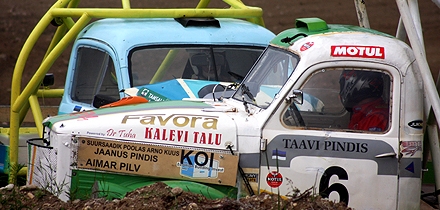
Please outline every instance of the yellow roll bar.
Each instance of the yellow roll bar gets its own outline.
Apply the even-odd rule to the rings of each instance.
[[[231,7],[225,9],[223,8],[207,8],[211,0],[200,0],[198,4],[195,8],[178,8],[156,9],[147,8],[143,9],[132,9],[130,5],[130,0],[121,0],[122,8],[78,8],[79,0],[58,0],[46,13],[37,24],[24,44],[18,57],[14,70],[12,78],[11,94],[10,127],[9,133],[10,137],[9,154],[9,160],[10,166],[16,165],[18,161],[18,150],[19,128],[27,112],[31,109],[38,132],[42,136],[43,130],[41,123],[43,119],[38,99],[40,97],[61,97],[63,94],[63,89],[51,90],[45,90],[39,89],[41,83],[44,77],[55,61],[62,53],[73,41],[81,30],[93,19],[108,18],[169,18],[192,17],[236,18],[244,19],[250,22],[260,25],[264,27],[261,8],[247,6],[239,0],[222,0]],[[51,22],[55,22],[60,25],[54,34],[52,40],[40,65],[27,85],[21,90],[21,84],[24,68],[30,53],[35,44]],[[11,170],[9,181],[11,183],[16,183],[16,176]]]

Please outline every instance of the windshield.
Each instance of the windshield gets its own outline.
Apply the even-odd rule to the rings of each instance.
[[[140,47],[132,50],[129,55],[129,67],[132,87],[136,87],[176,79],[188,79],[225,82],[240,82],[244,77],[258,58],[264,49],[260,47],[228,46],[209,46],[205,45],[175,46],[168,46]]]
[[[268,107],[295,69],[299,60],[298,56],[285,50],[283,50],[273,47],[269,47],[262,55],[261,57],[255,65],[249,75],[247,76],[233,96],[233,98],[250,103],[262,108]]]

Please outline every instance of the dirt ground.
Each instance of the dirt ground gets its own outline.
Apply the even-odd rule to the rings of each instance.
[[[242,198],[239,200],[229,198],[217,199],[208,199],[200,195],[186,192],[179,188],[172,188],[160,182],[152,185],[140,188],[127,194],[123,199],[107,200],[103,198],[99,199],[79,200],[70,201],[65,203],[49,193],[35,188],[29,187],[22,189],[13,188],[0,190],[0,209],[60,209],[77,210],[84,209],[88,210],[119,209],[123,210],[128,209],[152,209],[156,210],[179,209],[206,210],[220,210],[251,209],[255,210],[282,209],[299,209],[303,210],[314,209],[343,210],[352,209],[347,207],[342,203],[336,203],[313,196],[310,190],[302,193],[295,194],[286,199],[282,199],[274,195],[264,194]]]
[[[0,209],[17,209],[24,207],[35,209],[165,209],[279,209],[283,207],[287,209],[347,209],[347,207],[324,200],[317,199],[308,192],[303,192],[281,203],[276,198],[263,194],[259,196],[245,198],[239,201],[230,199],[212,200],[165,186],[161,183],[131,192],[127,197],[121,200],[109,201],[98,199],[83,201],[62,202],[52,195],[40,190],[6,190],[0,191]],[[17,1],[0,1],[0,106],[10,105],[11,83],[14,67],[22,46],[35,25],[56,0],[38,0],[28,1],[21,0]],[[324,1],[314,0],[272,0],[243,0],[246,4],[263,8],[266,27],[277,34],[285,29],[293,27],[296,18],[305,17],[319,17],[330,23],[358,25],[353,1],[341,0]],[[426,47],[427,59],[435,80],[440,66],[440,9],[431,0],[419,0],[423,30]],[[365,0],[370,21],[371,28],[393,35],[396,33],[399,14],[395,1],[387,0]],[[22,81],[22,87],[24,87],[38,67],[46,51],[55,28],[50,26],[40,39],[28,59]],[[158,1],[150,0],[142,1],[138,0],[131,2],[132,7],[164,8],[171,7],[194,7],[198,1],[193,0],[183,1]],[[50,72],[55,74],[55,89],[63,86],[66,71],[68,63],[69,52],[65,52],[52,67]],[[79,4],[83,7],[95,7],[104,3],[101,7],[120,7],[120,0],[107,0],[105,1],[84,1]],[[224,3],[218,0],[211,0],[214,6],[225,7]],[[43,101],[43,105],[53,105],[48,102]]]

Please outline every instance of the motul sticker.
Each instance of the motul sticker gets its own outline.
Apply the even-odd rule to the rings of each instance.
[[[283,177],[282,177],[281,173],[280,173],[276,171],[273,171],[267,175],[266,180],[267,184],[271,187],[273,188],[277,188],[281,185],[283,181]]]
[[[374,46],[356,46],[344,45],[341,45],[337,46],[331,46],[331,56],[336,57],[352,57],[369,58],[373,58],[384,59],[385,57],[385,52],[384,47]]]

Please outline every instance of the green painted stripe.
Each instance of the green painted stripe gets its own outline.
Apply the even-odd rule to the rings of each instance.
[[[206,198],[215,199],[227,197],[235,198],[237,194],[237,189],[233,187],[201,183],[184,180],[179,180],[161,179],[149,177],[138,176],[109,173],[96,172],[81,170],[72,170],[71,185],[70,192],[71,200],[78,199],[87,199],[92,196],[92,192],[96,191],[99,197],[104,197],[108,199],[122,198],[129,192],[141,187],[150,185],[159,182],[163,182],[171,187],[179,187],[186,191],[204,195]]]

